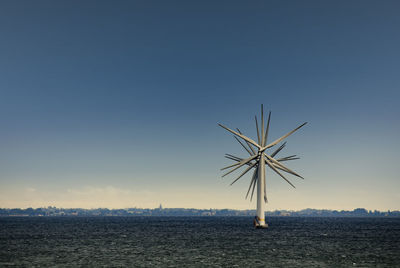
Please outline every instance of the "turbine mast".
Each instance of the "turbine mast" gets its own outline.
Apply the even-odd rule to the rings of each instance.
[[[264,194],[265,182],[265,158],[264,153],[261,153],[259,163],[258,175],[257,186],[257,218],[256,227],[259,228],[265,228],[269,226],[265,223],[265,198]]]

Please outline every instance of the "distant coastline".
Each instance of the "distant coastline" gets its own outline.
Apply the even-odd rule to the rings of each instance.
[[[52,206],[45,208],[29,208],[25,209],[15,208],[0,208],[0,217],[23,216],[34,217],[76,216],[202,216],[206,217],[219,216],[255,216],[255,210],[213,209],[197,209],[175,208],[164,208],[160,207],[155,209],[141,208],[113,209],[101,208],[93,209],[71,208],[57,208]],[[344,210],[308,209],[304,209],[298,211],[284,210],[266,211],[266,216],[308,217],[400,217],[400,211],[379,211],[375,210],[373,211],[362,208],[358,208],[350,211]]]

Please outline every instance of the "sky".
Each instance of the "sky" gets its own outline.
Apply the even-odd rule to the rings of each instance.
[[[256,139],[254,115],[259,115],[261,103],[271,114],[270,139],[276,139],[304,122],[309,123],[287,139],[287,146],[279,155],[299,155],[301,159],[287,163],[289,167],[304,176],[305,181],[288,175],[296,190],[269,169],[266,174],[268,199],[267,210],[283,209],[296,210],[307,208],[400,210],[399,160],[400,142],[400,30],[399,1],[149,1],[6,1],[0,3],[0,208],[56,206],[67,208],[89,208],[168,207],[254,209],[257,202],[245,200],[250,174],[231,186],[234,176],[221,177],[220,168],[230,164],[223,154],[230,153],[243,157],[247,154],[228,132],[216,125],[221,123],[231,128],[238,128],[251,138]]]

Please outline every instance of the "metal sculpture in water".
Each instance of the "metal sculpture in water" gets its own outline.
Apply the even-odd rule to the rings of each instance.
[[[221,176],[223,177],[242,167],[247,167],[231,184],[232,185],[252,169],[254,170],[246,196],[246,200],[251,190],[251,201],[253,196],[256,184],[257,186],[257,213],[254,222],[256,228],[265,228],[269,226],[265,223],[265,203],[267,203],[265,172],[266,165],[269,167],[293,187],[295,187],[280,171],[288,173],[303,179],[303,177],[283,165],[282,162],[300,159],[295,155],[293,155],[277,159],[273,158],[286,146],[286,141],[270,154],[265,151],[280,143],[290,135],[308,123],[306,122],[299,126],[285,135],[268,144],[267,143],[271,114],[271,112],[269,112],[266,128],[264,132],[264,120],[263,105],[261,105],[261,129],[259,129],[257,118],[255,116],[258,143],[243,134],[240,130],[235,131],[221,124],[218,125],[230,132],[234,134],[234,137],[248,153],[251,156],[245,159],[230,154],[226,154],[225,157],[237,162],[221,169],[222,170],[230,170]],[[241,139],[245,142],[243,143],[240,139]]]

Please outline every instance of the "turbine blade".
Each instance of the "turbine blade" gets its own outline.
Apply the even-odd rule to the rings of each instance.
[[[291,170],[273,158],[265,154],[268,159],[275,165],[273,166],[278,166],[276,167],[286,172],[301,178],[304,179],[304,178],[295,172]]]
[[[259,145],[263,146],[264,138],[264,115],[263,108],[263,104],[261,104],[261,144]]]
[[[225,156],[225,158],[227,158],[237,162],[238,162],[242,161],[234,158],[228,157],[230,156]],[[245,164],[249,166],[253,164],[254,163],[250,161],[251,162],[249,162]]]
[[[256,153],[253,148],[249,142],[245,141],[248,146],[253,153],[253,154],[257,154]],[[240,134],[244,135],[243,134],[237,127],[237,130]]]
[[[293,155],[289,156],[277,159],[277,161],[285,161],[292,160],[301,159],[298,157],[295,156],[297,155]]]
[[[273,163],[269,163],[269,161],[266,161],[267,165],[272,169],[285,180],[294,188],[296,188],[293,184],[280,173],[272,164]]]
[[[254,155],[250,157],[241,161],[242,162],[235,163],[237,164],[232,165],[233,169],[221,176],[224,177],[232,172],[236,170],[244,165],[257,157],[259,155]],[[237,167],[234,167],[235,166]]]
[[[245,198],[246,200],[249,194],[253,183],[255,182],[257,173],[258,173],[258,166],[253,173],[253,174],[250,185],[249,186],[246,196],[247,197]]]
[[[277,144],[289,136],[302,127],[308,123],[306,122],[304,123],[288,133],[280,138],[271,143],[264,147],[265,148],[269,148]]]
[[[244,147],[246,146],[235,136],[233,136],[242,146],[249,154],[249,155],[253,155],[252,152],[251,152],[246,148],[248,147]]]
[[[304,178],[293,171],[287,168],[285,169],[273,163],[271,164],[278,169],[290,174],[291,174],[300,178],[304,180]]]
[[[284,159],[288,159],[296,157],[298,155],[292,155],[288,156],[277,159],[278,161]],[[272,158],[272,155],[271,156]]]
[[[252,192],[250,200],[251,202],[252,200],[255,188],[257,182],[257,178],[256,178],[253,185]]]
[[[255,115],[255,120],[257,133],[258,143],[261,144],[260,141],[260,137],[258,123],[257,118]]]
[[[294,175],[303,179],[304,179],[304,178],[295,172],[291,170],[275,159],[267,155],[266,155],[269,160],[276,166],[280,168],[282,170],[292,174],[293,175]]]
[[[236,159],[232,159],[238,162],[240,162],[244,160],[244,159],[228,154],[227,153],[225,157],[228,156],[233,157],[231,158],[235,158]],[[241,164],[239,163],[235,163],[233,164],[228,166],[220,169],[220,170],[224,170],[235,166]]]
[[[257,162],[252,164],[245,170],[245,171],[241,173],[239,177],[233,181],[230,185],[232,185],[237,181],[244,175],[252,168],[257,164]]]
[[[241,160],[240,161],[244,159],[230,154],[224,154],[227,156],[234,158]]]
[[[284,142],[278,149],[271,154],[271,157],[273,157],[277,154],[286,146],[286,142]]]
[[[234,167],[240,164],[240,160],[239,162],[233,164],[222,168],[220,169],[221,171],[227,169]]]
[[[237,132],[226,127],[221,124],[217,124],[220,126],[230,132],[243,139],[244,140],[249,142],[258,148],[261,149],[261,146],[256,143],[256,142],[249,138],[239,133],[237,133]]]
[[[289,161],[292,160],[296,160],[300,159],[298,156],[297,158],[283,159],[278,159],[279,162]]]
[[[263,142],[262,146],[265,146],[266,142],[267,142],[269,129],[270,123],[271,111],[270,111],[268,116],[267,125],[265,133]]]
[[[240,162],[241,160],[242,159],[237,159],[230,156],[227,156],[226,154],[225,158],[230,159],[234,161]]]

